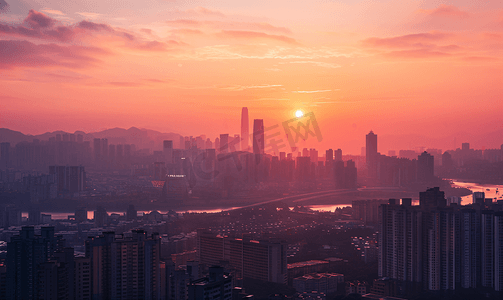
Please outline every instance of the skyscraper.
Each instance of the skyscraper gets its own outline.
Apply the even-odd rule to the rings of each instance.
[[[226,153],[230,152],[229,149],[229,134],[220,134],[220,153]]]
[[[236,134],[235,133],[233,140],[233,141],[230,146],[231,146],[230,150],[228,151],[239,151],[241,150],[240,147],[241,146],[240,143],[241,138],[240,135]]]
[[[165,158],[165,162],[169,164],[172,163],[173,142],[172,140],[171,140],[164,140],[163,143],[163,153]]]
[[[92,271],[91,278],[93,299],[160,299],[160,240],[158,234],[147,235],[145,231],[141,230],[133,230],[131,234],[115,235],[115,232],[106,232],[97,237],[90,237],[86,242],[86,258],[90,258]]]
[[[503,228],[501,206],[497,204],[488,207],[486,203],[476,203],[472,205],[460,206],[456,204],[446,205],[446,200],[443,192],[437,187],[420,193],[420,205],[411,207],[411,199],[402,199],[402,206],[396,199],[390,199],[389,204],[385,204],[380,207],[381,214],[379,244],[379,276],[392,278],[399,281],[405,294],[410,287],[415,285],[425,290],[452,290],[460,288],[482,288],[486,290],[501,291],[502,274],[501,254],[502,228]]]
[[[332,149],[328,149],[327,151],[326,149],[326,157],[325,155],[326,159],[327,165],[330,164],[327,162],[333,162],[334,156],[334,151]]]
[[[101,155],[104,161],[105,160],[106,160],[108,156],[108,139],[103,138],[102,140],[101,138],[101,146],[102,150],[101,151]]]
[[[55,179],[58,193],[68,193],[73,194],[82,192],[86,186],[86,176],[85,171],[83,166],[49,166],[49,174],[55,176]]]
[[[3,169],[7,169],[10,165],[10,143],[6,142],[2,142],[0,148],[1,146],[0,157],[0,168]]]
[[[242,109],[241,122],[241,150],[244,151],[248,151],[249,147],[249,124],[248,111],[247,107],[243,107]]]
[[[24,226],[18,235],[13,236],[7,246],[7,299],[39,299],[39,294],[40,277],[39,268],[41,264],[46,262],[53,257],[56,251],[64,246],[64,241],[61,236],[54,236],[54,227],[42,227],[41,231],[41,235],[35,235],[34,227],[30,226]]]
[[[377,150],[377,135],[372,132],[374,131],[370,131],[370,133],[366,135],[366,161],[368,173],[369,178],[377,178],[377,161],[378,157]]]
[[[264,127],[263,120],[261,119],[254,119],[253,134],[253,153],[256,154],[263,154],[264,152]]]
[[[101,140],[99,138],[95,138],[93,141],[94,151],[94,156],[95,162],[99,162],[101,158],[101,153],[102,149],[101,144]]]
[[[420,155],[418,156],[417,167],[417,180],[420,182],[430,182],[434,177],[434,156],[425,151]]]
[[[287,246],[285,242],[278,240],[262,240],[260,241],[217,236],[213,233],[202,230],[198,230],[197,246],[198,259],[200,263],[211,265],[219,264],[222,260],[229,261],[230,265],[244,278],[249,278],[278,283],[286,284],[288,275],[286,254]]]

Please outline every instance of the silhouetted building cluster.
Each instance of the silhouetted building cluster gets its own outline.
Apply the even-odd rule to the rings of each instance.
[[[343,160],[339,160],[334,162],[334,167],[333,165],[335,182],[335,187],[341,189],[355,189],[357,186],[357,169],[355,163],[351,159],[346,162],[342,161]]]
[[[422,290],[454,290],[462,288],[493,292],[500,292],[503,288],[503,260],[499,259],[503,251],[503,203],[493,203],[492,199],[476,200],[473,205],[460,206],[456,204],[448,205],[443,192],[436,187],[420,193],[420,205],[411,206],[411,199],[402,199],[402,203],[394,199],[390,199],[388,204],[381,205],[382,212],[380,221],[381,225],[379,240],[379,276],[399,280],[401,293]]]
[[[286,284],[288,280],[287,259],[286,251],[287,247],[287,243],[277,240],[269,240],[259,241],[218,236],[209,232],[198,230],[197,245],[198,261],[203,264],[210,265],[218,265],[223,261],[227,261],[232,269],[236,270],[238,278],[249,278],[278,283]]]
[[[173,270],[167,270],[165,263],[160,260],[160,239],[158,234],[147,235],[144,230],[134,230],[130,233],[118,234],[111,232],[105,232],[99,236],[87,238],[85,249],[85,257],[74,256],[74,249],[65,247],[65,240],[60,236],[54,234],[54,227],[42,227],[39,235],[35,234],[35,227],[25,226],[7,245],[7,257],[5,265],[0,266],[0,273],[5,274],[6,286],[5,292],[0,289],[0,298],[5,299],[73,299],[85,300],[98,299],[187,299],[167,296],[172,294],[167,288],[174,288],[169,282]],[[210,271],[210,282],[216,282],[215,278]],[[189,280],[195,280],[201,277],[197,273]],[[184,295],[187,296],[187,280],[184,287]],[[226,283],[225,288],[232,290],[233,286]],[[197,263],[193,266],[197,269]]]
[[[387,200],[381,200],[374,199],[370,200],[353,200],[352,203],[353,219],[360,220],[364,222],[364,224],[378,224],[380,220],[380,205],[389,203]]]

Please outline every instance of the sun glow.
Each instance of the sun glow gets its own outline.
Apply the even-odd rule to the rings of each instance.
[[[298,118],[302,117],[304,114],[301,110],[297,110],[295,113],[295,116]]]

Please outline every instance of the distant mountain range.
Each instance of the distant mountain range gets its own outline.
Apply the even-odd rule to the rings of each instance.
[[[84,141],[91,141],[95,138],[108,138],[108,144],[136,144],[137,149],[148,148],[156,150],[161,150],[163,140],[173,140],[174,146],[177,147],[179,143],[179,139],[181,135],[174,133],[163,133],[158,131],[146,129],[141,129],[134,127],[128,129],[118,128],[107,129],[99,132],[86,133],[82,131],[77,131],[72,133],[76,135],[80,134],[84,136]],[[57,134],[73,134],[68,132],[60,131],[48,132],[38,135],[26,135],[20,132],[11,130],[6,128],[0,128],[0,142],[10,142],[12,147],[13,146],[20,142],[31,142],[35,139],[43,140],[47,140],[52,137],[56,137]]]

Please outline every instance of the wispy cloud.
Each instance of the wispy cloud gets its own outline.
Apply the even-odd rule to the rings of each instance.
[[[277,59],[286,61],[291,60],[295,61],[300,60],[307,60],[326,59],[338,57],[351,57],[355,55],[353,52],[342,52],[335,48],[327,47],[303,47],[291,45],[286,45],[282,46],[276,45],[274,46],[262,44],[246,45],[232,45],[225,44],[221,45],[213,45],[196,48],[189,52],[175,54],[174,58],[181,60],[194,60],[198,61],[207,60],[251,59]]]
[[[317,61],[293,61],[288,63],[295,64],[311,64],[319,67],[328,68],[339,68],[342,66],[334,63],[330,63]]]
[[[104,15],[99,13],[85,12],[79,12],[75,13],[85,18],[95,20],[93,19],[97,19],[103,16]]]
[[[224,30],[219,35],[219,36],[227,38],[244,39],[248,40],[255,39],[268,40],[272,40],[281,42],[289,44],[299,44],[295,39],[282,35],[274,35],[263,33],[264,32],[246,31]]]
[[[423,46],[428,43],[437,42],[445,39],[451,35],[441,32],[429,32],[423,33],[411,34],[393,37],[387,38],[380,38],[374,37],[363,40],[363,46],[380,47],[387,47],[391,48],[402,47],[412,47]]]
[[[213,30],[233,30],[256,31],[262,31],[272,33],[277,33],[289,35],[292,34],[291,30],[285,27],[278,27],[266,22],[243,22],[230,20],[226,21],[214,20],[206,20],[184,19],[167,20],[165,23],[172,27],[183,28],[197,28],[201,29],[203,28]]]
[[[240,91],[248,89],[260,89],[273,88],[282,87],[282,85],[276,84],[264,84],[262,85],[251,85],[247,86],[237,85],[230,86],[218,87],[220,89],[225,90]]]
[[[203,15],[215,16],[222,17],[226,17],[226,15],[220,11],[198,6],[192,10]]]
[[[451,5],[441,4],[440,6],[434,9],[428,10],[420,9],[419,11],[420,13],[436,17],[453,17],[464,18],[469,17],[469,13],[465,11],[460,10],[458,7]]]
[[[302,91],[292,91],[292,93],[311,94],[312,93],[321,93],[335,91],[337,90],[333,90],[329,89],[327,90],[318,90]]]
[[[392,51],[385,54],[386,56],[394,58],[422,58],[443,57],[447,57],[451,55],[451,54],[443,52],[437,51],[433,51],[429,49],[413,49],[415,50],[410,50]]]
[[[62,12],[58,10],[55,10],[47,8],[45,9],[40,10],[42,11],[49,14],[61,16],[65,16],[66,15]]]
[[[88,66],[95,65],[101,61],[95,56],[107,54],[107,51],[98,48],[94,48],[78,46],[62,46],[54,44],[39,45],[26,41],[0,40],[0,68],[6,69],[10,69],[18,67],[28,67],[33,68],[57,66],[72,68],[83,68]]]

